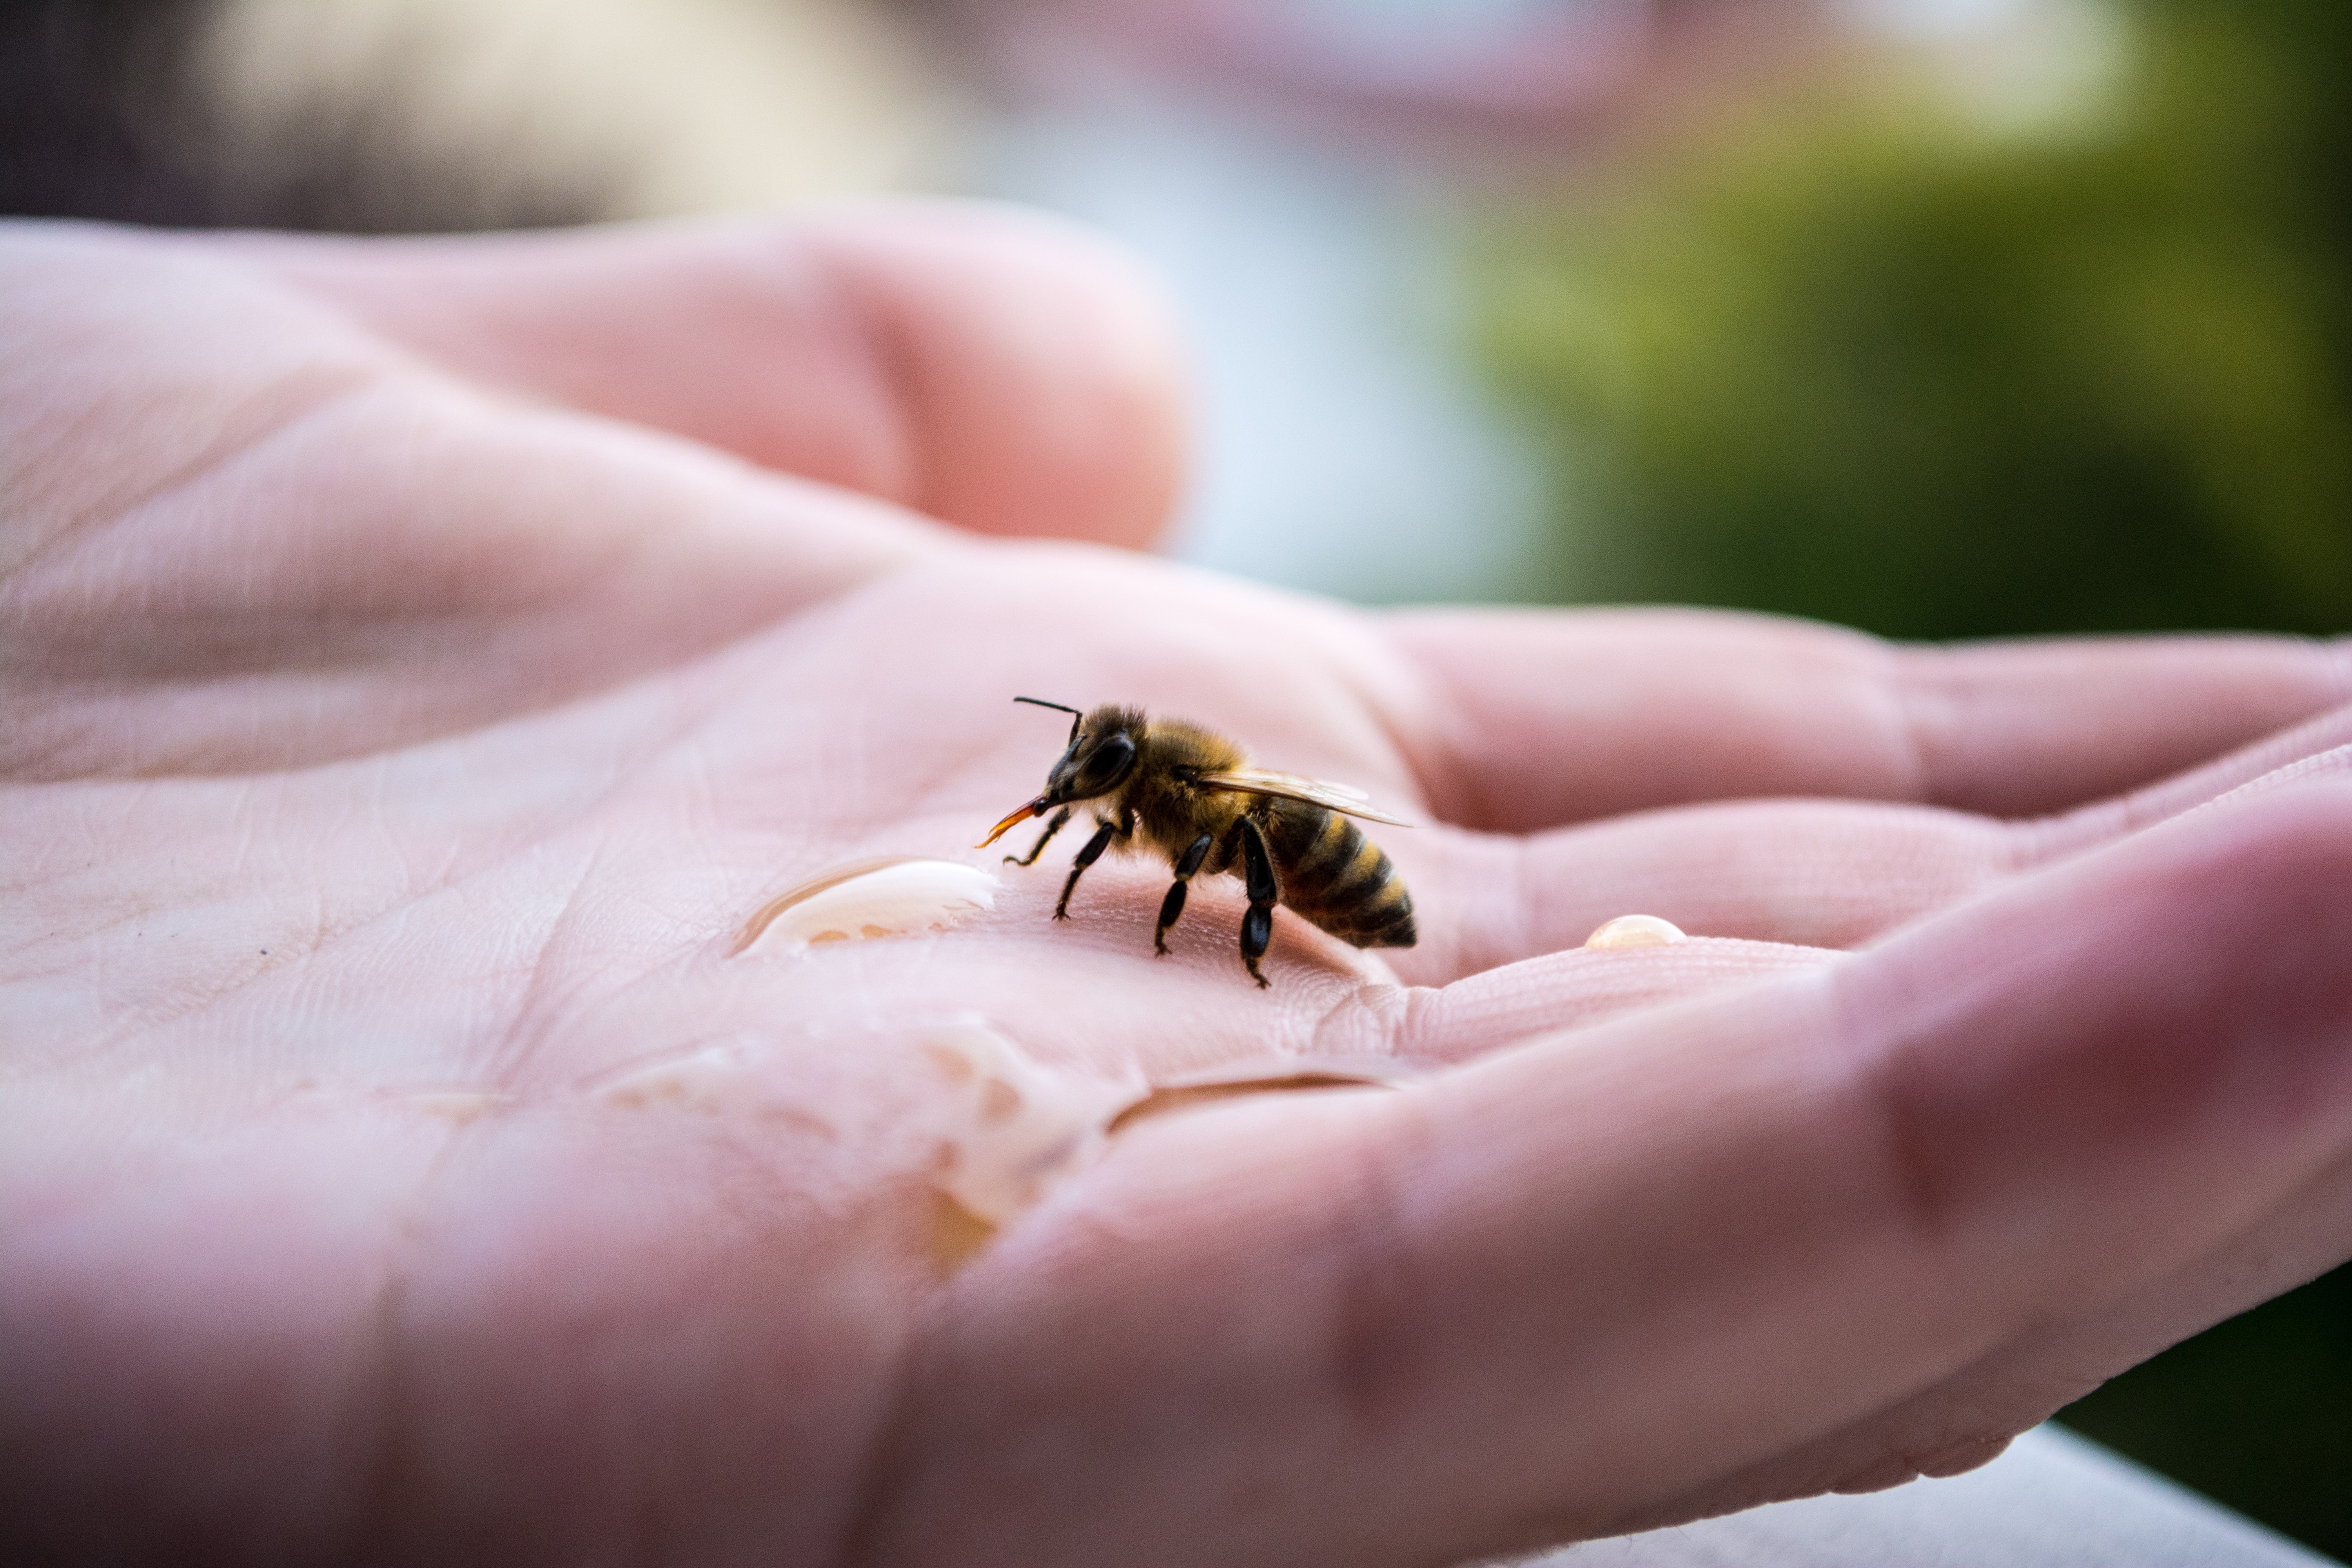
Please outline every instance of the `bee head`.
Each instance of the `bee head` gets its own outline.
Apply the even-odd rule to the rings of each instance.
[[[1050,771],[1043,800],[1050,806],[1107,795],[1124,783],[1135,766],[1144,716],[1138,710],[1106,705],[1074,718],[1067,748]]]
[[[1140,710],[1105,704],[1087,714],[1064,705],[1029,698],[1017,698],[1013,700],[1072,713],[1073,721],[1067,748],[1050,771],[1045,792],[1003,819],[978,847],[986,847],[1018,822],[1063,805],[1108,795],[1126,781],[1135,767],[1145,717]]]

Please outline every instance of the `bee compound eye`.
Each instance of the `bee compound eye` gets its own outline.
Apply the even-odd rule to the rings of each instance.
[[[1136,751],[1133,742],[1125,734],[1114,734],[1107,739],[1089,760],[1083,773],[1091,782],[1106,788],[1124,776],[1134,762]]]

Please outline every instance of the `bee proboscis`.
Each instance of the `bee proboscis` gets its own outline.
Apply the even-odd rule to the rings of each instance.
[[[1370,806],[1361,791],[1318,780],[1253,768],[1240,745],[1203,727],[1173,719],[1148,720],[1141,710],[1106,704],[1088,711],[1026,697],[1013,700],[1073,714],[1067,748],[1051,770],[1045,791],[998,823],[980,847],[992,844],[1021,820],[1054,813],[1028,854],[1005,859],[1030,866],[1080,806],[1091,808],[1098,829],[1077,854],[1054,915],[1066,920],[1070,898],[1085,870],[1109,847],[1156,852],[1170,860],[1175,879],[1162,902],[1153,940],[1157,953],[1167,953],[1166,934],[1183,910],[1189,880],[1200,874],[1232,874],[1245,881],[1249,903],[1240,931],[1240,956],[1260,987],[1269,984],[1258,964],[1271,940],[1273,906],[1280,902],[1327,932],[1359,947],[1411,947],[1416,942],[1411,899],[1391,861],[1349,818],[1407,825]]]

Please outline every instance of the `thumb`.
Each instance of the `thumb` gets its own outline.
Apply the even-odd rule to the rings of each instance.
[[[1165,524],[1181,468],[1181,369],[1172,318],[1133,259],[1082,229],[1043,216],[968,203],[864,203],[792,219],[733,219],[553,234],[363,240],[268,236],[222,240],[386,337],[483,384],[677,433],[772,468],[892,500],[980,532],[1075,538],[1139,548]]]

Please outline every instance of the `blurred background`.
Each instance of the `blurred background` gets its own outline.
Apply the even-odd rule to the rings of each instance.
[[[992,195],[1060,209],[1113,231],[1158,264],[1188,319],[1202,401],[1199,472],[1170,544],[1186,559],[1352,600],[1679,601],[1791,612],[1909,637],[2206,627],[2341,633],[2352,615],[2352,6],[2304,0],[0,0],[0,212],[166,224],[418,233],[759,208],[889,189]],[[2122,1376],[2064,1414],[2083,1431],[2338,1557],[2352,1557],[2352,1270],[2340,1270]]]

